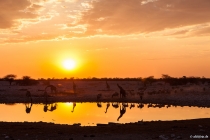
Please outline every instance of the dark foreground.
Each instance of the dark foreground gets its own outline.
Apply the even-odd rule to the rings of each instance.
[[[193,137],[198,139],[202,137],[206,137],[201,139],[210,139],[210,118],[206,119],[196,119],[192,120],[172,121],[166,121],[146,122],[142,122],[130,124],[113,124],[97,126],[84,126],[86,127],[76,126],[64,125],[45,123],[39,122],[41,123],[27,123],[29,122],[22,123],[18,123],[0,122],[0,139],[2,140],[6,139],[13,140],[49,140],[108,140],[114,140],[118,139],[123,140],[129,140],[152,139],[160,139],[164,140],[175,139],[192,139]]]

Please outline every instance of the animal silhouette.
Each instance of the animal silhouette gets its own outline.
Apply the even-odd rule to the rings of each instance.
[[[44,107],[43,111],[44,109],[44,112],[46,112],[48,111],[48,104],[45,104]]]
[[[144,105],[143,103],[139,103],[139,105],[137,107],[141,109],[142,107],[143,109]]]
[[[30,91],[27,90],[26,93],[26,97],[27,97],[31,98],[31,94]]]
[[[128,103],[123,103],[121,104],[125,107],[128,107]]]
[[[32,105],[34,104],[30,103],[30,105],[26,103],[25,105],[26,109],[26,111],[25,109],[26,113],[30,113],[31,111]]]
[[[97,100],[101,99],[102,95],[103,94],[98,94],[97,96]]]
[[[117,84],[117,85],[120,90],[120,98],[125,98],[126,96],[126,92],[121,86]]]
[[[106,80],[106,86],[107,90],[110,90],[110,87],[108,83],[107,82]]]
[[[130,109],[135,107],[135,105],[136,104],[132,103],[131,102]]]
[[[107,103],[107,105],[105,113],[107,113],[107,111],[110,105],[110,103]]]
[[[116,96],[117,98],[119,95],[120,94],[116,92],[112,94],[112,98]]]
[[[118,108],[119,107],[119,103],[112,103],[112,105],[114,108]]]
[[[51,104],[49,111],[51,111],[51,112],[57,109],[57,104],[55,103],[56,104]]]
[[[76,108],[76,102],[73,102],[73,110],[71,111],[73,114],[74,111],[75,106]]]
[[[120,104],[120,115],[117,120],[118,122],[120,118],[124,115],[126,111],[126,107],[122,106],[122,109],[121,106]]]
[[[102,106],[101,102],[97,102],[97,105],[100,109]]]
[[[76,85],[73,80],[73,92],[76,93]]]
[[[43,107],[44,112],[47,112],[48,110],[48,96],[46,90],[44,93],[45,100],[44,109]]]
[[[55,95],[57,92],[57,88],[53,85],[49,85],[45,87],[45,92],[48,92],[46,91],[48,87],[49,88],[50,88],[52,94],[54,91]]]

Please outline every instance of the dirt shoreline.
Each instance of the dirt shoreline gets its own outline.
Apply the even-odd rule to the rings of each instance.
[[[0,122],[0,139],[27,140],[37,139],[38,140],[60,140],[58,139],[67,140],[104,140],[108,139],[111,140],[120,139],[125,140],[132,139],[130,140],[149,139],[161,139],[165,140],[174,139],[192,139],[189,137],[197,137],[202,136],[207,137],[204,139],[210,139],[210,117],[205,119],[182,120],[178,121],[163,121],[145,122],[141,122],[126,124],[110,124],[98,126],[93,126],[63,125],[48,123],[39,122],[34,123],[28,122],[21,123],[17,122]]]

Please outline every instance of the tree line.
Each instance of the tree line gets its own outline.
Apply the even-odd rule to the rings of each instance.
[[[29,76],[24,76],[20,79],[16,79],[17,76],[13,74],[9,74],[0,79],[1,80],[8,81],[11,86],[14,81],[18,85],[26,86],[31,85],[35,85],[39,83],[39,81],[46,81],[44,82],[51,81],[65,80],[84,81],[140,81],[144,83],[145,84],[151,84],[155,82],[159,82],[161,81],[167,83],[168,83],[173,86],[184,85],[189,84],[187,83],[194,84],[200,84],[209,83],[210,85],[210,78],[200,77],[192,77],[194,76],[189,77],[185,76],[179,77],[173,77],[163,73],[161,78],[156,78],[153,76],[146,77],[144,78],[140,77],[132,78],[126,77],[128,78],[118,78],[120,77],[110,78],[105,77],[103,78],[92,77],[84,78],[74,78],[76,77],[64,78],[60,79],[56,78],[51,78],[43,79],[45,78],[34,79]]]

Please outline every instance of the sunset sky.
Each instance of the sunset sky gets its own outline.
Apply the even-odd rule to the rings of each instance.
[[[92,77],[147,77],[152,75],[158,78],[163,74],[167,74],[174,77],[191,76],[210,77],[210,0],[0,0],[0,78],[8,74],[16,74],[20,78],[26,75],[36,78],[52,78],[77,77],[81,78]],[[75,68],[71,69],[66,69],[62,64],[68,59],[75,61]]]

